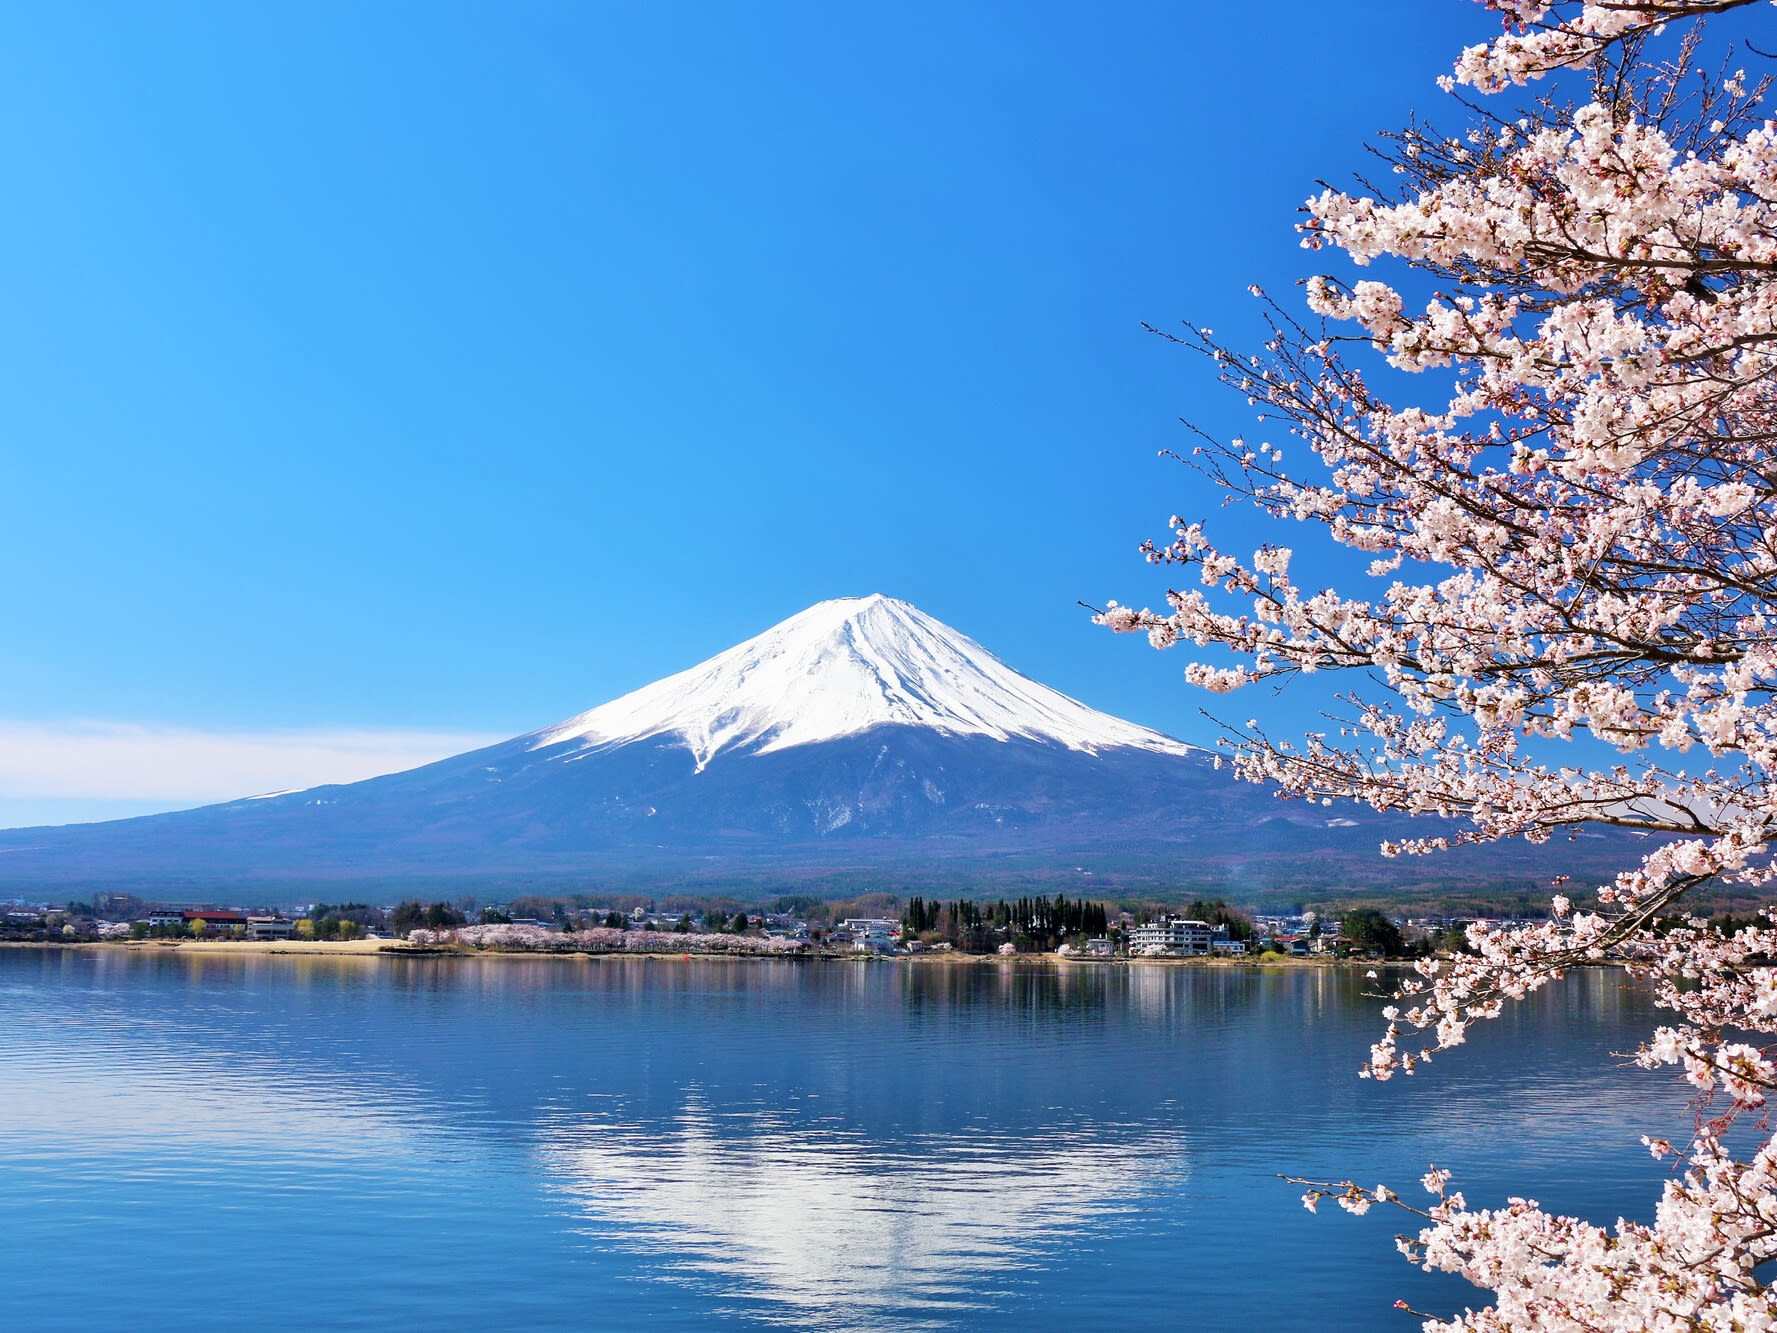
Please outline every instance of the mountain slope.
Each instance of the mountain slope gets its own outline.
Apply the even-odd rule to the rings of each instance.
[[[163,891],[175,886],[357,882],[392,886],[534,882],[797,881],[891,867],[899,882],[954,886],[984,877],[1070,875],[1101,866],[1148,887],[1204,885],[1229,891],[1384,872],[1373,851],[1387,824],[1368,814],[1284,803],[1215,771],[1207,755],[1168,737],[1098,712],[1018,673],[971,640],[902,602],[879,596],[824,602],[705,662],[554,726],[417,769],[365,781],[105,824],[0,832],[0,887],[79,884]]]

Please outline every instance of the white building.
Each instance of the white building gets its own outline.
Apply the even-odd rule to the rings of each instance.
[[[1203,921],[1168,915],[1150,923],[1134,927],[1130,933],[1129,947],[1132,954],[1139,956],[1204,956],[1210,954],[1217,934],[1216,928]]]
[[[840,928],[852,936],[854,949],[860,952],[886,953],[893,952],[900,934],[899,922],[883,919],[852,918],[842,922]]]

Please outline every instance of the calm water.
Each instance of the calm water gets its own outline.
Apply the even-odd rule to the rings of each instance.
[[[1401,1215],[1310,1217],[1276,1174],[1346,1176],[1411,1188],[1430,1160],[1453,1168],[1473,1204],[1518,1192],[1599,1218],[1647,1214],[1661,1177],[1636,1138],[1687,1124],[1684,1094],[1668,1078],[1615,1067],[1651,1010],[1612,973],[1587,973],[1500,1023],[1417,1079],[1379,1086],[1353,1076],[1380,1024],[1361,974],[1345,971],[522,959],[390,960],[0,950],[0,1326],[10,1330],[112,1328],[1007,1328],[1414,1328],[1392,1301],[1451,1311],[1479,1295],[1462,1283],[1419,1273],[1392,1254]]]

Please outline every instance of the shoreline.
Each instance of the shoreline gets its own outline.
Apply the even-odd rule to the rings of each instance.
[[[952,952],[897,955],[818,953],[773,955],[672,950],[648,951],[531,950],[480,948],[464,945],[416,946],[400,940],[371,939],[344,941],[208,940],[0,941],[0,948],[55,950],[103,950],[142,954],[194,954],[212,956],[240,956],[471,959],[481,958],[577,960],[637,959],[669,961],[890,963],[926,966],[1021,965],[1105,967],[1316,968],[1395,968],[1411,966],[1411,960],[1372,960],[1321,958],[1138,957],[1092,958],[1043,953],[1007,955]]]

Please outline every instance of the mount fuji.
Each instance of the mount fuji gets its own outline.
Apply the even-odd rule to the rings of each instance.
[[[667,737],[689,751],[699,774],[721,755],[760,755],[838,741],[884,727],[918,728],[948,736],[1030,741],[1093,755],[1123,747],[1174,756],[1189,753],[1192,747],[1089,708],[1010,669],[978,644],[907,603],[879,595],[822,602],[714,658],[521,740],[532,750],[565,761],[641,741]]]
[[[1381,820],[1284,802],[1216,771],[1206,752],[1091,708],[1017,672],[975,642],[904,602],[877,595],[823,602],[700,664],[548,728],[403,773],[111,823],[0,832],[0,886],[101,886],[163,892],[178,886],[444,886],[890,883],[949,886],[1098,874],[1101,885],[1200,886],[1227,892],[1327,881],[1339,853],[1371,877]]]

